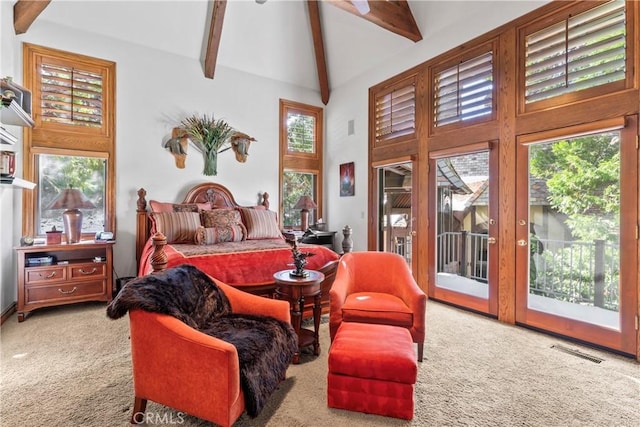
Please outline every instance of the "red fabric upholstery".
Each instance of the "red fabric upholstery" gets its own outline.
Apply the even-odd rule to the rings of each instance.
[[[245,410],[244,398],[240,384],[240,371],[237,351],[233,345],[195,330],[174,317],[140,310],[129,311],[134,391],[137,403],[142,399],[142,413],[148,399],[223,426],[231,426]],[[290,322],[289,304],[285,301],[268,299],[243,292],[216,280],[219,287],[225,292],[235,313],[269,315],[278,319]]]
[[[412,419],[414,411],[414,387],[417,377],[417,365],[411,336],[407,329],[394,326],[345,322],[339,328],[329,351],[329,370],[327,388],[328,406],[336,408],[406,419]]]
[[[341,323],[346,322],[357,322],[394,325],[408,328],[414,342],[418,344],[418,360],[422,362],[425,333],[425,324],[426,296],[416,283],[406,262],[400,255],[387,252],[364,251],[345,254],[339,262],[334,282],[330,291],[330,334],[332,342]]]

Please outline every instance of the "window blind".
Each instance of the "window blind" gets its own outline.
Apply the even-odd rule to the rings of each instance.
[[[411,84],[394,90],[376,97],[375,106],[376,141],[381,141],[415,133],[415,106],[416,102],[415,93],[415,84]]]
[[[493,110],[493,52],[488,52],[471,59],[460,63],[455,66],[436,73],[434,80],[434,123],[436,127],[491,114]]]
[[[311,153],[315,153],[315,121],[313,116],[294,113],[289,113],[287,117],[288,147],[288,152]]]
[[[101,74],[58,65],[44,64],[40,67],[41,111],[41,121],[46,122],[51,122],[90,127],[101,127],[103,120],[103,79]]]
[[[625,79],[626,75],[626,24],[625,1],[615,0],[566,19],[532,34],[526,37],[525,94],[525,102],[530,103],[564,94],[578,91]]]

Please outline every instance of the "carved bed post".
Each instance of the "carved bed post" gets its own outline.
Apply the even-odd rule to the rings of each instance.
[[[152,238],[154,250],[150,257],[150,263],[153,270],[151,274],[161,272],[165,270],[168,262],[168,258],[166,254],[164,249],[167,244],[167,240],[163,233],[159,232],[154,234]]]
[[[141,255],[149,233],[149,227],[147,211],[146,190],[140,188],[137,193],[138,194],[136,214],[136,254],[137,272],[141,264]]]
[[[352,230],[350,226],[346,224],[342,231],[344,237],[342,243],[342,248],[344,253],[348,253],[352,251],[353,247],[353,242],[351,236]]]

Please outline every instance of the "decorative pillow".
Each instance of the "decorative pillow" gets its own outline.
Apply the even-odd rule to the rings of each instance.
[[[159,202],[154,200],[150,200],[149,205],[152,212],[197,212],[200,210],[206,210],[212,208],[211,203],[207,202],[205,203],[201,203],[179,204],[167,202]]]
[[[206,228],[221,227],[225,227],[242,224],[242,220],[240,214],[237,210],[220,208],[221,209],[204,210],[200,212],[202,225]]]
[[[226,242],[236,242],[244,240],[245,236],[245,230],[243,225],[239,224],[234,224],[236,225],[213,227],[206,228],[202,226],[198,227],[195,234],[195,243],[201,245],[208,245]]]
[[[155,231],[163,233],[167,239],[167,243],[193,243],[197,228],[201,225],[200,220],[200,214],[197,212],[153,212],[151,216],[154,226]]]
[[[278,226],[276,214],[275,212],[268,210],[262,210],[247,208],[240,208],[244,224],[247,230],[247,239],[283,238]]]

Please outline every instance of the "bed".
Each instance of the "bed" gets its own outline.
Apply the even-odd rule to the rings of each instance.
[[[136,257],[138,268],[138,277],[183,264],[192,264],[218,280],[253,294],[271,297],[275,294],[274,272],[293,268],[291,245],[287,242],[279,228],[274,212],[269,209],[269,197],[267,193],[262,194],[260,204],[253,206],[239,206],[231,193],[226,187],[216,183],[207,182],[191,187],[180,202],[146,201],[147,192],[142,188],[138,191],[136,233]],[[307,259],[306,269],[321,271],[326,276],[322,286],[322,311],[327,314],[329,307],[329,290],[334,279],[339,258],[338,254],[325,246],[299,243],[299,250],[312,253]],[[241,224],[235,223],[239,219]]]

